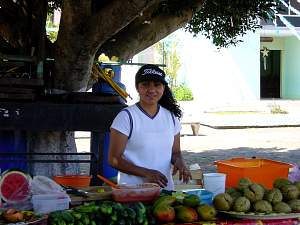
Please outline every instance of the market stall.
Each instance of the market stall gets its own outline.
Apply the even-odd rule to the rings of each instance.
[[[3,202],[1,210],[1,223],[10,223],[23,222],[27,224],[52,224],[56,225],[73,224],[168,224],[220,224],[232,225],[236,224],[255,225],[259,224],[274,225],[292,225],[300,223],[300,190],[299,192],[300,182],[296,180],[288,179],[288,173],[289,163],[270,161],[287,167],[287,174],[272,178],[265,178],[264,182],[256,183],[267,170],[260,170],[260,177],[248,175],[243,177],[244,172],[248,173],[248,170],[262,168],[266,163],[254,167],[254,162],[270,162],[266,159],[246,159],[238,158],[215,163],[226,163],[230,165],[237,162],[245,169],[245,165],[240,162],[246,162],[249,168],[241,173],[236,182],[231,183],[238,173],[230,172],[226,174],[227,179],[224,191],[217,194],[205,189],[200,185],[194,184],[176,185],[176,191],[168,191],[161,189],[158,185],[150,183],[139,185],[115,185],[110,182],[106,181],[111,186],[91,186],[73,181],[62,181],[41,176],[32,177],[24,172],[11,170],[4,172],[0,184],[0,191]],[[268,186],[271,181],[272,186]]]

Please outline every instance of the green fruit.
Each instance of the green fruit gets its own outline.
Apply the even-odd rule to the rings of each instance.
[[[292,199],[294,200],[290,200],[288,203],[292,210],[295,211],[300,211],[300,199]]]
[[[159,206],[162,205],[169,205],[173,204],[176,200],[176,197],[174,196],[161,196],[163,197],[159,197],[154,203],[153,207],[154,209]]]
[[[195,207],[199,205],[200,203],[200,197],[198,195],[192,194],[187,195],[186,197],[184,197],[183,201],[183,205],[191,207]]]
[[[239,196],[240,198],[242,195],[242,193],[236,189],[234,188],[229,188],[227,189],[226,189],[225,193],[229,194],[232,198],[234,202]]]
[[[252,184],[246,188],[244,190],[244,196],[250,200],[250,202],[255,202],[263,199],[265,190],[264,189],[261,185],[254,183]]]
[[[280,202],[276,203],[273,207],[273,211],[277,212],[278,213],[289,213],[293,210],[291,208],[287,203],[283,202]]]
[[[289,185],[293,183],[292,182],[285,178],[280,178],[276,179],[273,183],[273,187],[276,188],[281,189],[281,187],[285,185]]]
[[[251,205],[250,200],[245,197],[241,196],[243,197],[239,197],[234,201],[233,206],[233,210],[237,212],[246,212],[250,210]]]
[[[255,212],[264,213],[268,213],[272,212],[272,206],[268,201],[264,200],[260,200],[256,202],[255,202],[253,206],[253,207],[255,211]]]
[[[269,191],[265,194],[264,199],[273,204],[275,204],[282,201],[283,197],[281,191],[279,189],[275,188],[273,188],[273,189]]]
[[[194,222],[198,220],[198,215],[195,209],[192,208],[187,206],[178,206],[176,207],[175,208],[176,212],[175,216],[178,221],[183,222],[189,223]]]
[[[216,209],[212,206],[205,204],[203,205],[201,205],[196,208],[198,209],[196,209],[198,213],[201,220],[205,220],[207,221],[216,219],[216,215],[217,215]]]
[[[299,191],[297,187],[294,185],[285,185],[280,188],[282,189],[280,189],[283,196],[283,199],[288,200],[297,199],[299,195]]]
[[[213,203],[216,209],[218,210],[225,211],[229,211],[233,202],[232,198],[229,194],[225,193],[221,193],[217,195],[216,195],[213,200]]]
[[[238,186],[237,188],[242,191],[243,191],[243,189],[248,187],[248,186],[252,184],[252,181],[248,178],[241,178],[241,180],[240,178],[238,182]]]
[[[295,181],[294,184],[298,189],[300,192],[300,181]]]
[[[174,208],[168,205],[160,205],[154,208],[153,214],[156,219],[161,222],[172,222],[174,220],[175,216],[175,212]]]

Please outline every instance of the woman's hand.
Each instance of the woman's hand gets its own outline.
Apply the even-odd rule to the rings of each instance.
[[[162,188],[167,186],[168,180],[166,176],[160,172],[156,170],[147,169],[145,174],[145,178],[146,178],[148,182],[155,183],[156,183],[162,187]]]
[[[173,166],[173,175],[175,175],[179,170],[179,180],[183,180],[183,182],[187,183],[191,178],[192,180],[192,177],[190,171],[187,169],[183,160],[181,157],[178,157],[174,163]]]

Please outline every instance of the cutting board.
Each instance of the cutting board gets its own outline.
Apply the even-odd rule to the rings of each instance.
[[[79,189],[84,190],[88,192],[87,197],[84,197],[70,194],[71,201],[71,205],[73,203],[89,201],[102,200],[108,200],[112,199],[112,192],[110,187],[106,186],[89,186],[91,187],[81,188]],[[103,190],[103,192],[98,191],[100,190]]]

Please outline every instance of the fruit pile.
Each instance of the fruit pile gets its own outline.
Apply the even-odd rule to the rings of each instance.
[[[195,222],[200,220],[204,221],[215,220],[216,215],[216,211],[214,207],[206,204],[200,204],[201,201],[199,195],[189,194],[180,199],[173,196],[167,195],[159,197],[154,203],[153,208],[153,214],[156,220],[161,223],[172,222],[185,222],[183,223],[191,222]]]
[[[0,213],[0,219],[4,221],[5,222],[11,223],[24,222],[30,222],[40,218],[42,216],[38,215],[35,215],[33,211],[25,210],[20,211],[13,208],[10,208],[5,210]],[[1,220],[0,223],[1,225]]]
[[[253,183],[249,178],[243,178],[239,180],[237,188],[230,188],[225,191],[225,193],[219,194],[213,199],[213,203],[216,209],[222,211],[231,211],[241,213],[245,213],[262,215],[271,214],[299,212],[300,210],[300,182],[298,181],[293,183],[287,179],[283,178],[276,179],[273,183],[273,189],[266,189],[262,184]]]

